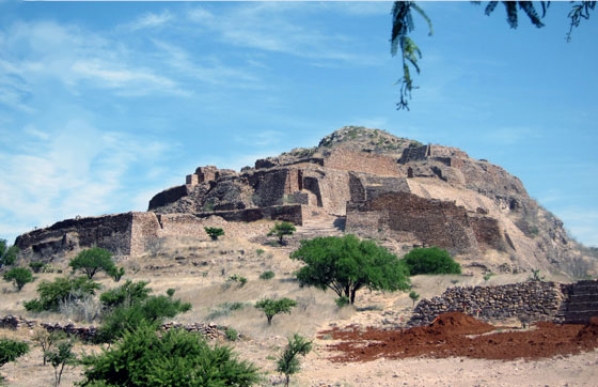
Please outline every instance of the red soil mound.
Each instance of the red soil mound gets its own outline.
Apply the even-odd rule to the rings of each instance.
[[[441,315],[429,326],[417,327],[405,330],[381,330],[372,328],[360,329],[353,327],[347,330],[334,329],[320,333],[319,338],[328,335],[341,342],[327,346],[331,351],[340,351],[339,355],[332,356],[331,361],[367,361],[382,357],[389,358],[400,358],[422,356],[441,358],[455,356],[509,360],[519,358],[535,359],[578,353],[582,351],[588,351],[598,347],[598,318],[587,325],[558,325],[546,322],[536,324],[533,330],[515,331],[495,331],[493,326],[459,312],[454,312]]]

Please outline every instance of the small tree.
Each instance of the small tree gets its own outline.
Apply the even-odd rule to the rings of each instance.
[[[412,301],[412,307],[414,307],[415,303],[420,297],[420,295],[416,292],[412,290],[409,294],[409,297]]]
[[[205,227],[204,229],[207,234],[209,235],[212,240],[217,241],[220,236],[224,236],[225,234],[224,230],[222,228],[210,227]]]
[[[56,351],[49,351],[46,355],[51,365],[53,366],[55,374],[55,385],[56,387],[60,385],[61,379],[64,369],[66,365],[71,365],[76,364],[77,360],[76,354],[72,352],[73,343],[70,339],[65,341],[60,341],[57,345]]]
[[[461,274],[461,267],[450,255],[446,250],[435,247],[428,248],[416,248],[412,250],[404,256],[403,260],[409,269],[410,276],[422,274]]]
[[[346,297],[350,303],[354,304],[356,293],[364,287],[373,290],[385,290],[389,291],[404,290],[409,289],[409,282],[408,271],[404,263],[386,249],[370,241],[361,241],[353,235],[347,235],[343,237],[318,237],[311,240],[302,240],[300,248],[291,254],[291,258],[301,260],[306,264],[296,273],[301,285],[314,286],[323,290],[331,289],[340,297]]]
[[[24,285],[34,281],[34,279],[31,271],[25,268],[19,267],[15,267],[4,273],[3,279],[8,282],[12,282],[17,292],[20,292]]]
[[[66,333],[62,331],[58,330],[50,332],[43,328],[38,328],[33,334],[32,341],[36,343],[41,347],[43,356],[43,365],[45,366],[48,359],[48,355],[55,344],[60,341],[66,339]]]
[[[15,361],[19,357],[25,354],[30,350],[28,344],[8,339],[0,339],[0,367],[9,362]],[[2,377],[0,375],[0,382],[2,381]]]
[[[288,343],[283,352],[280,356],[277,362],[277,371],[285,375],[285,387],[288,387],[290,382],[290,375],[297,373],[300,369],[298,355],[305,356],[312,350],[312,341],[308,341],[297,333],[295,333],[292,339],[288,338]]]
[[[274,227],[269,231],[268,236],[275,236],[279,238],[279,244],[282,245],[284,244],[284,236],[291,235],[296,231],[295,225],[289,222],[284,221],[280,223],[275,223]]]
[[[116,267],[112,259],[112,255],[108,250],[96,247],[81,251],[75,258],[70,261],[69,266],[72,267],[73,271],[80,270],[84,272],[89,279],[93,279],[94,275],[100,270],[104,271],[109,275],[113,277],[118,274],[122,275],[125,271],[119,271]]]
[[[255,308],[263,310],[267,318],[268,325],[271,325],[272,319],[275,315],[281,313],[291,314],[291,308],[297,306],[297,302],[288,298],[277,299],[279,300],[265,298],[259,301],[255,304]]]

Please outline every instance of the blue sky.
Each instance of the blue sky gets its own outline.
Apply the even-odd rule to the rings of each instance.
[[[491,17],[484,16],[483,7],[464,2],[421,2],[434,24],[434,35],[429,38],[425,22],[417,17],[414,38],[423,52],[410,112],[395,111],[399,90],[394,81],[401,77],[399,60],[390,55],[391,2],[243,2],[239,3],[217,2],[0,2],[0,237],[13,242],[16,235],[70,217],[146,210],[149,199],[160,190],[184,183],[185,176],[203,164],[238,170],[261,157],[276,155],[291,148],[316,146],[320,138],[345,125],[360,125],[384,129],[400,137],[458,147],[474,158],[483,158],[501,166],[522,180],[530,195],[563,220],[573,237],[586,244],[598,247],[598,204],[597,200],[598,142],[598,25],[595,14],[574,31],[573,40],[566,44],[568,3],[553,3],[545,20],[547,27],[538,30],[522,17],[518,30],[509,29],[504,11],[500,6]]]

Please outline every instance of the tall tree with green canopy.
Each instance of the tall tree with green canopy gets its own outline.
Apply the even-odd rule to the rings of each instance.
[[[433,32],[431,20],[420,6],[413,1],[395,1],[392,10],[391,54],[395,56],[400,52],[403,76],[396,83],[400,85],[400,99],[397,105],[397,110],[409,110],[409,101],[413,89],[417,88],[413,83],[411,75],[410,66],[418,73],[421,71],[417,60],[422,58],[421,50],[409,35],[415,28],[413,13],[417,14],[427,23],[430,36]],[[489,16],[493,13],[499,3],[504,5],[506,12],[508,25],[512,28],[518,28],[518,11],[521,10],[528,17],[532,24],[539,28],[544,26],[542,20],[546,14],[551,2],[547,1],[534,2],[530,1],[489,1],[484,10],[485,14]],[[570,20],[570,27],[566,37],[570,42],[573,29],[579,26],[582,20],[588,20],[591,12],[595,9],[597,1],[571,1],[572,7],[567,16]],[[541,12],[536,9],[536,5],[540,6]],[[475,4],[480,4],[480,1],[471,1]]]
[[[102,270],[112,277],[116,280],[121,278],[125,271],[117,269],[112,259],[112,254],[108,250],[96,247],[95,247],[81,251],[75,258],[70,261],[69,265],[74,271],[79,270],[83,271],[89,279],[93,279],[93,277],[98,271]]]
[[[361,241],[355,235],[347,235],[343,237],[319,237],[309,240],[301,241],[300,248],[291,254],[291,258],[302,261],[306,264],[296,273],[301,285],[314,286],[322,290],[331,289],[340,297],[347,297],[350,303],[354,304],[357,291],[365,287],[372,290],[384,290],[388,291],[407,290],[409,286],[408,270],[404,264],[394,255],[384,248],[371,241],[365,240]]]

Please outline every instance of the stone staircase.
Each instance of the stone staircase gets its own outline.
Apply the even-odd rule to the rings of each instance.
[[[598,281],[594,280],[586,280],[572,284],[569,290],[569,297],[566,309],[564,312],[565,322],[573,324],[585,324],[594,316],[598,317]]]
[[[310,239],[322,236],[343,236],[344,232],[344,223],[345,219],[341,217],[319,217],[304,221],[303,226],[297,228],[296,235],[301,239]]]

